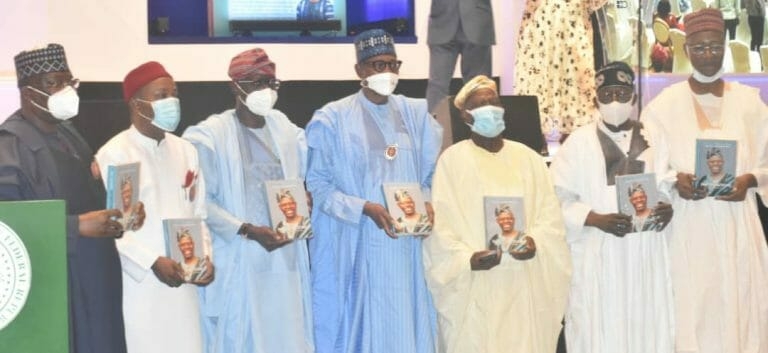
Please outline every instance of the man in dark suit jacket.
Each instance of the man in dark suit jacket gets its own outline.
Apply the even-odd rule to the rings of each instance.
[[[438,103],[449,94],[449,86],[455,69],[457,58],[461,55],[461,70],[463,81],[467,82],[474,77],[480,75],[492,76],[491,46],[495,43],[494,25],[491,0],[432,0],[429,20],[427,41],[430,49],[430,72],[426,95],[429,111],[434,112]]]

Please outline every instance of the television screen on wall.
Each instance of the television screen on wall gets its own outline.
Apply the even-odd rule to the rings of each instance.
[[[346,42],[359,32],[372,28],[384,28],[397,37],[414,37],[414,0],[194,0],[148,0],[149,43],[239,42],[282,42]]]

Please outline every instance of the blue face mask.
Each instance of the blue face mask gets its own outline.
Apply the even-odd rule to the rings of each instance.
[[[492,105],[487,105],[468,111],[468,113],[474,118],[474,122],[470,126],[472,131],[483,137],[492,138],[500,135],[504,131],[505,127],[504,115],[505,109]]]
[[[178,98],[174,97],[170,97],[153,101],[148,101],[137,99],[137,101],[143,102],[151,104],[154,114],[154,119],[145,116],[139,112],[140,116],[150,121],[155,126],[167,132],[171,132],[175,131],[179,124],[180,120],[180,103]]]

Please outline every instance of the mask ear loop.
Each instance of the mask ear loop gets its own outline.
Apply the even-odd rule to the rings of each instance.
[[[32,90],[32,91],[50,98],[51,95],[44,92],[32,86],[28,85],[24,87]],[[47,113],[51,114],[50,110],[44,107],[43,107],[33,100],[29,99],[30,103],[39,109]]]

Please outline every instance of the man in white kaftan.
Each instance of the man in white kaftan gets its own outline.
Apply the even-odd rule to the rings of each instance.
[[[262,246],[260,236],[277,236],[270,225],[268,202],[273,197],[265,192],[264,181],[303,178],[306,156],[305,132],[295,125],[280,111],[273,109],[279,82],[275,78],[275,65],[262,49],[256,48],[240,53],[232,59],[229,70],[236,108],[212,116],[199,124],[188,128],[182,137],[192,142],[198,151],[205,176],[208,213],[207,223],[213,235],[213,245],[217,260],[217,279],[203,290],[203,323],[207,353],[313,353],[309,268],[306,240],[297,240],[287,243],[278,241],[275,245]],[[264,94],[269,99],[255,99]],[[237,235],[241,228],[244,236]]]
[[[550,167],[556,192],[561,202],[567,238],[573,262],[573,273],[565,322],[568,353],[674,353],[674,329],[671,286],[669,277],[666,233],[653,231],[633,232],[631,216],[618,213],[617,193],[627,193],[627,190],[617,190],[614,176],[652,172],[652,151],[641,133],[642,125],[630,119],[636,100],[634,89],[634,73],[627,64],[616,62],[607,65],[596,72],[597,92],[597,105],[602,117],[598,122],[588,124],[574,131],[560,148]],[[659,224],[667,224],[672,211],[668,204],[653,205],[652,218],[664,216]]]
[[[358,60],[355,68],[364,85],[360,92],[328,104],[316,112],[306,129],[309,154],[307,185],[313,197],[312,224],[315,236],[310,242],[313,305],[316,350],[323,353],[375,353],[386,352],[409,353],[434,353],[435,314],[424,277],[422,258],[422,237],[393,237],[394,221],[384,206],[382,182],[412,182],[420,185],[427,201],[430,194],[432,175],[441,144],[441,128],[427,112],[425,101],[391,94],[396,84],[400,64],[395,55],[393,38],[381,29],[362,32],[355,40]]]
[[[570,272],[570,262],[559,205],[545,164],[539,154],[519,143],[503,139],[500,133],[504,130],[503,113],[494,83],[484,76],[479,76],[466,84],[457,96],[456,104],[472,127],[471,139],[459,142],[445,150],[438,161],[433,182],[433,199],[435,214],[435,228],[432,236],[424,241],[425,272],[438,314],[438,352],[443,353],[458,353],[473,352],[496,353],[508,352],[549,353],[555,352],[566,302]],[[518,219],[525,219],[526,248],[524,252],[499,252],[487,249],[484,206],[484,196],[523,197],[523,214],[517,214]],[[477,259],[489,254],[501,254],[485,266]],[[488,126],[501,128],[484,130]]]
[[[768,353],[768,251],[757,211],[756,194],[764,199],[768,193],[768,111],[757,90],[734,82],[725,82],[720,78],[724,53],[724,24],[719,10],[705,9],[686,16],[686,47],[695,72],[688,80],[666,88],[643,111],[642,119],[655,150],[655,169],[660,182],[660,191],[669,194],[676,214],[670,225],[669,251],[673,289],[675,297],[676,352],[719,353]],[[737,140],[736,175],[733,192],[725,196],[707,197],[707,190],[693,189],[696,138]]]
[[[164,218],[206,218],[205,187],[194,147],[188,142],[168,132],[174,130],[179,120],[175,83],[159,62],[148,62],[129,72],[124,82],[124,97],[130,108],[132,125],[108,141],[95,155],[102,175],[106,176],[108,166],[136,162],[140,162],[139,195],[146,206],[147,214],[143,229],[127,233],[116,242],[123,269],[123,303],[128,353],[161,353],[174,352],[203,353],[198,292],[197,285],[183,282],[183,271],[180,265],[167,257],[163,223]],[[213,260],[208,229],[202,224],[203,252]],[[213,268],[209,268],[209,273],[196,284],[205,285],[213,279]]]

